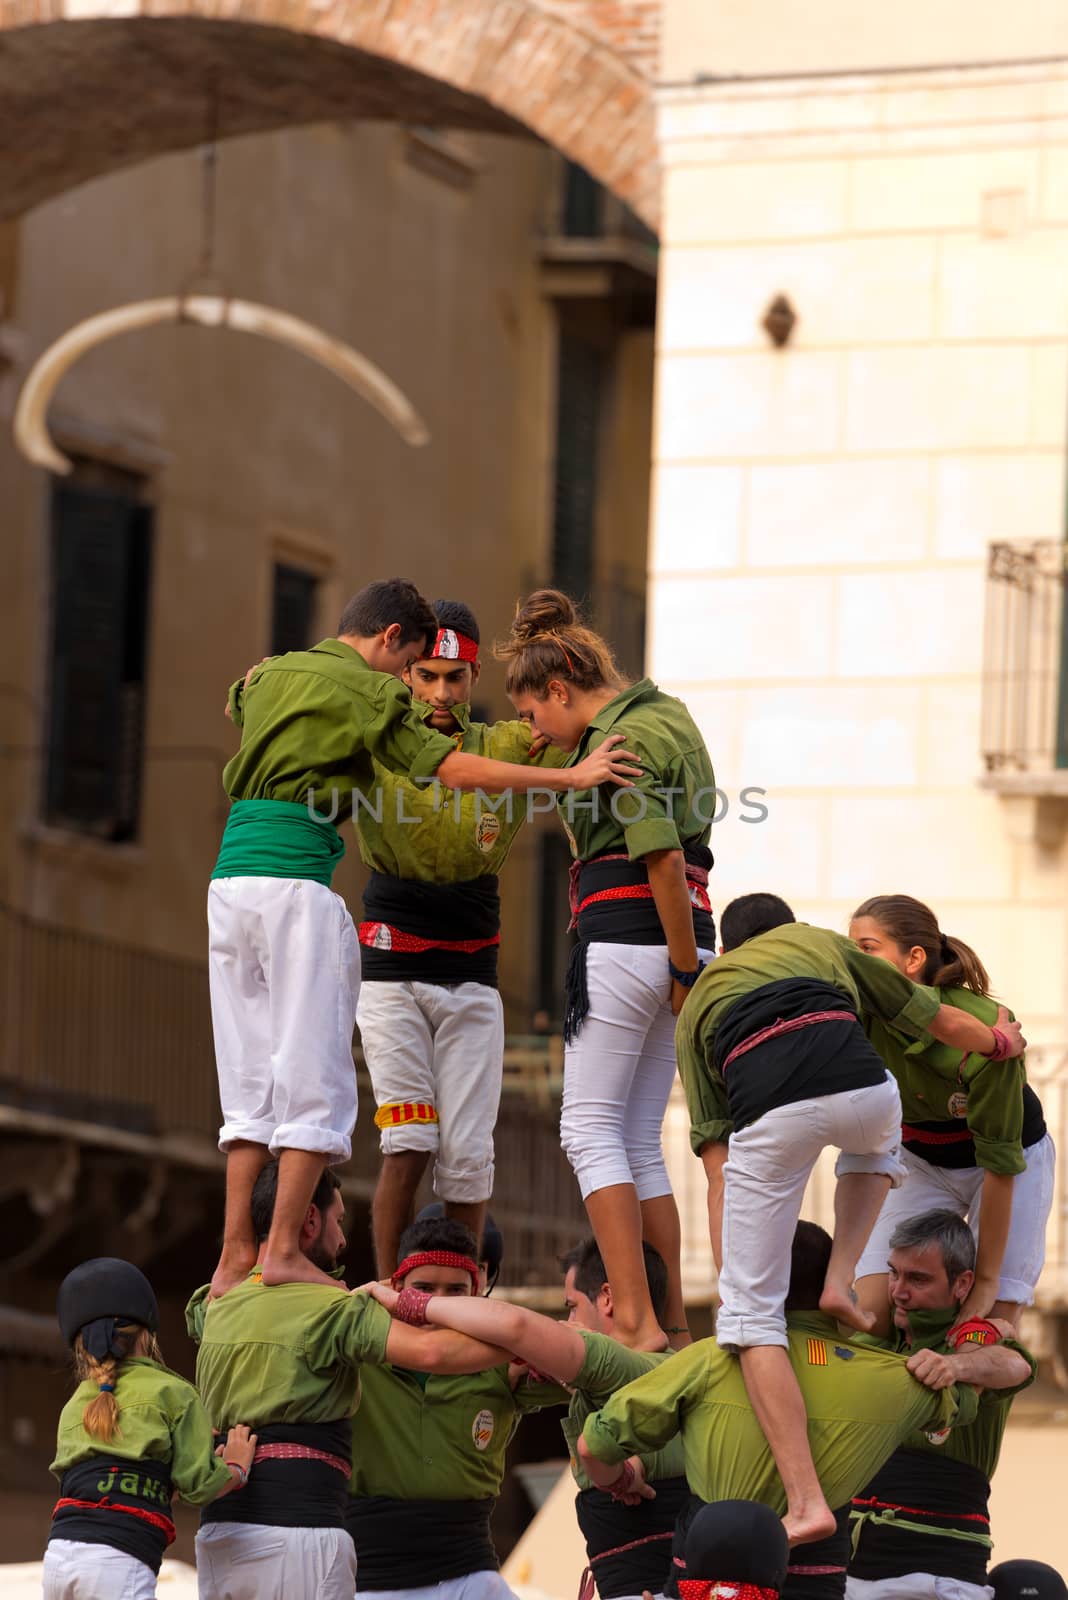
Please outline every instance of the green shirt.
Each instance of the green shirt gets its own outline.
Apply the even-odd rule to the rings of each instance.
[[[355,649],[330,637],[311,649],[272,658],[254,670],[246,691],[241,679],[229,689],[230,716],[242,730],[241,748],[224,769],[223,785],[230,800],[273,800],[307,805],[310,790],[318,814],[341,823],[351,813],[353,790],[370,795],[375,781],[375,762],[415,779],[431,779],[443,759],[455,749],[453,741],[427,727],[413,706],[409,689],[395,676],[373,671]]]
[[[497,1496],[504,1475],[506,1449],[523,1413],[567,1400],[567,1392],[555,1384],[521,1382],[512,1391],[506,1365],[469,1376],[430,1376],[385,1364],[365,1372],[362,1404],[353,1421],[353,1473],[349,1491],[356,1496],[380,1496],[405,1500],[474,1500]]]
[[[756,936],[709,964],[695,985],[680,1014],[675,1037],[677,1060],[689,1107],[692,1147],[697,1154],[708,1142],[725,1142],[732,1130],[725,1083],[713,1060],[715,1031],[730,1007],[739,999],[764,985],[792,978],[811,978],[838,988],[862,1018],[877,1016],[905,1034],[923,1037],[940,1006],[936,992],[915,985],[888,962],[864,953],[853,941],[833,931],[792,922]]]
[[[682,1439],[686,1473],[692,1492],[706,1502],[735,1498],[759,1500],[784,1514],[787,1502],[767,1442],[749,1402],[739,1362],[709,1338],[691,1345],[619,1392],[585,1424],[584,1437],[593,1454],[606,1463],[621,1462],[631,1454],[661,1449],[678,1434]],[[915,1428],[938,1430],[974,1416],[974,1391],[952,1388],[933,1392],[910,1377],[903,1357],[860,1347],[838,1338],[834,1323],[818,1313],[788,1313],[787,1318],[790,1358],[804,1398],[813,1460],[830,1507],[843,1507]]]
[[[187,1329],[198,1345],[196,1383],[213,1424],[222,1432],[241,1422],[253,1429],[268,1424],[323,1423],[349,1418],[360,1405],[360,1364],[383,1362],[391,1323],[390,1314],[367,1295],[351,1295],[343,1288],[298,1283],[265,1286],[253,1275],[208,1304],[207,1285],[195,1292],[186,1310]]]
[[[119,1430],[114,1439],[106,1442],[88,1435],[81,1422],[86,1407],[98,1394],[98,1385],[84,1380],[64,1407],[59,1420],[56,1457],[49,1468],[59,1480],[69,1468],[92,1457],[119,1461],[152,1460],[170,1465],[173,1489],[191,1504],[204,1505],[216,1498],[230,1483],[231,1475],[225,1464],[214,1456],[214,1442],[210,1418],[195,1388],[185,1379],[149,1358],[129,1357],[119,1365],[115,1385],[115,1399],[119,1408]]]
[[[588,1417],[608,1402],[612,1395],[635,1379],[655,1369],[673,1356],[671,1351],[654,1353],[632,1350],[606,1335],[586,1330],[578,1330],[586,1346],[586,1353],[582,1366],[575,1378],[568,1414],[561,1425],[569,1451],[572,1474],[580,1490],[592,1487],[591,1481],[581,1465],[577,1452],[577,1442]],[[647,1480],[652,1481],[684,1476],[685,1464],[681,1439],[675,1437],[665,1447],[641,1456]]]
[[[528,795],[519,793],[500,796],[451,790],[438,782],[417,784],[375,759],[373,788],[366,804],[357,799],[358,838],[363,859],[369,868],[398,877],[440,883],[464,882],[499,872],[519,831],[528,817]],[[531,728],[521,721],[471,722],[467,703],[450,708],[461,729],[450,741],[452,748],[499,761],[553,767],[564,764],[565,754],[550,745],[534,756],[530,755]],[[434,707],[414,700],[411,709],[426,722]]]
[[[1033,1383],[1037,1372],[1037,1362],[1032,1354],[1016,1340],[1007,1339],[1004,1345],[1022,1355],[1031,1368],[1028,1376],[1017,1385],[1002,1390],[983,1389],[979,1396],[976,1416],[968,1427],[953,1430],[943,1444],[936,1445],[922,1432],[913,1433],[901,1443],[909,1450],[935,1451],[944,1459],[959,1461],[976,1468],[989,1480],[993,1476],[999,1457],[1004,1432],[1013,1398]],[[933,1348],[949,1354],[946,1335],[956,1319],[957,1309],[942,1312],[912,1313],[909,1318],[912,1341],[908,1341],[903,1330],[892,1328],[889,1348],[907,1356],[920,1349]],[[860,1335],[857,1342],[867,1342],[868,1336]]]
[[[615,733],[625,735],[625,747],[638,757],[644,772],[629,790],[606,782],[593,791],[570,791],[557,800],[576,857],[583,861],[612,848],[626,853],[633,862],[657,850],[677,850],[684,844],[707,844],[716,810],[715,778],[704,740],[683,702],[662,692],[647,677],[613,697],[591,721],[565,765],[574,766]]]
[[[914,1123],[962,1118],[974,1140],[977,1164],[993,1173],[1016,1176],[1026,1168],[1021,1141],[1023,1122],[1023,1089],[1027,1080],[1024,1058],[996,1062],[974,1053],[962,1057],[962,1052],[933,1039],[911,1040],[880,1019],[871,1016],[866,1024],[869,1038],[894,1073],[901,1094],[903,1122]],[[992,1026],[997,1019],[997,1003],[963,988],[932,990],[944,1003],[963,1010]]]

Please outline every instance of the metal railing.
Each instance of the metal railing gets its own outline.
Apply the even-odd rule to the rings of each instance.
[[[0,903],[0,1104],[28,1113],[38,1128],[52,1118],[69,1130],[79,1124],[157,1139],[176,1135],[194,1143],[210,1162],[220,1120],[215,1071],[206,963],[140,950],[78,931],[43,924]],[[514,1285],[559,1283],[557,1258],[587,1227],[576,1184],[558,1140],[562,1053],[555,1038],[511,1040],[506,1048],[504,1092],[496,1130],[496,1181],[492,1209],[507,1235],[507,1281]],[[378,1133],[373,1120],[373,1096],[359,1049],[355,1050],[360,1108],[345,1185],[364,1200],[370,1198],[379,1166]]]
[[[982,720],[982,754],[988,772],[1039,771],[1068,766],[1068,657],[1063,624],[1067,545],[1050,540],[1025,543],[995,543],[989,548],[985,615]]]

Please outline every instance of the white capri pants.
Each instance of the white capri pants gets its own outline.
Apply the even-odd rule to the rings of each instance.
[[[413,1588],[379,1591],[362,1589],[358,1590],[358,1600],[518,1600],[498,1571],[479,1571],[462,1577],[444,1580],[434,1585]]]
[[[663,945],[627,945],[593,942],[587,948],[587,984],[590,1008],[573,1042],[565,1047],[561,1142],[577,1178],[583,1198],[610,1185],[634,1184],[639,1201],[672,1194],[662,1149],[662,1125],[676,1070],[674,1038],[676,1019],[670,1008],[671,981],[667,948]],[[700,959],[710,962],[713,953],[701,950]]]
[[[361,987],[357,1009],[361,1043],[379,1109],[382,1152],[435,1151],[434,1191],[444,1200],[471,1204],[487,1200],[494,1190],[494,1133],[501,1093],[504,1041],[503,1005],[497,989],[482,983],[441,984],[368,980]],[[404,1120],[410,1108],[433,1106],[437,1121]],[[384,1108],[392,1108],[401,1120],[386,1125]]]
[[[195,1542],[199,1600],[354,1600],[357,1560],[351,1536],[342,1528],[288,1527],[239,1523],[213,1523],[199,1529]]]
[[[719,1281],[721,1303],[716,1326],[717,1343],[729,1349],[776,1345],[788,1348],[784,1308],[789,1286],[791,1246],[807,1182],[820,1152],[829,1145],[840,1149],[835,1177],[856,1173],[883,1173],[896,1185],[905,1171],[899,1158],[901,1108],[897,1084],[888,1074],[881,1084],[800,1101],[770,1110],[747,1127],[730,1135],[724,1178],[722,1239],[723,1267]]]
[[[348,1160],[358,1106],[352,1040],[360,978],[359,948],[352,920],[342,898],[314,880],[237,876],[211,881],[208,898],[210,995],[223,1123],[218,1140],[223,1151],[238,1139],[268,1146],[272,1153],[291,1148],[322,1153],[330,1163]]]
[[[993,1600],[994,1590],[992,1586],[975,1584],[941,1576],[917,1573],[878,1580],[868,1580],[846,1577],[846,1600]]]
[[[103,1544],[56,1539],[49,1542],[42,1562],[43,1600],[155,1600],[157,1593],[157,1577],[150,1567],[136,1557]]]
[[[978,1240],[984,1168],[947,1169],[935,1167],[906,1149],[901,1151],[906,1173],[902,1186],[888,1195],[857,1268],[857,1278],[887,1273],[891,1234],[901,1223],[933,1208],[950,1209],[964,1217]],[[1016,1304],[1033,1305],[1035,1288],[1045,1261],[1046,1223],[1053,1204],[1055,1157],[1054,1143],[1048,1133],[1034,1145],[1025,1149],[1026,1170],[1014,1178],[1010,1226],[998,1286],[998,1298]]]

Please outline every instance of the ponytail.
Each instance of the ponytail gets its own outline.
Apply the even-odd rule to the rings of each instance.
[[[510,696],[530,694],[544,700],[550,679],[558,679],[584,691],[608,687],[617,692],[625,685],[606,640],[580,621],[574,604],[568,596],[554,588],[535,591],[518,606],[508,639],[494,643],[494,657],[507,662],[506,689]]]
[[[79,1382],[95,1383],[99,1392],[87,1403],[82,1416],[82,1426],[90,1437],[107,1444],[119,1434],[119,1407],[116,1396],[117,1381],[122,1364],[132,1354],[141,1354],[158,1361],[162,1360],[160,1349],[154,1335],[140,1324],[127,1323],[116,1327],[116,1342],[120,1347],[120,1354],[109,1354],[101,1359],[93,1358],[86,1349],[80,1333],[76,1338],[73,1348],[75,1372]]]
[[[885,934],[905,953],[917,946],[924,950],[926,959],[919,981],[926,985],[943,988],[960,987],[984,997],[990,996],[990,981],[986,970],[976,953],[964,941],[942,934],[933,911],[922,902],[905,894],[871,897],[856,909],[851,919],[869,918],[878,924]]]

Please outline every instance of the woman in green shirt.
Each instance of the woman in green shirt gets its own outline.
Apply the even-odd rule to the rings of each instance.
[[[538,735],[569,754],[565,767],[575,767],[612,735],[622,735],[643,770],[632,787],[615,795],[607,783],[561,800],[560,814],[572,845],[572,912],[578,940],[569,965],[561,1141],[575,1172],[612,1288],[620,1341],[634,1348],[657,1349],[665,1342],[649,1297],[641,1245],[643,1237],[660,1252],[669,1268],[668,1332],[674,1345],[688,1341],[681,1285],[679,1218],[663,1158],[661,1129],[675,1073],[674,1019],[716,942],[706,885],[712,858],[707,846],[715,805],[715,779],[703,738],[683,704],[647,679],[626,685],[604,640],[579,622],[572,601],[556,590],[541,590],[519,607],[509,638],[496,652],[508,662],[506,687],[516,709]]]
[[[43,1600],[151,1600],[165,1549],[176,1537],[170,1507],[173,1494],[200,1506],[246,1483],[257,1443],[246,1427],[233,1427],[216,1451],[210,1422],[194,1386],[164,1366],[156,1338],[159,1311],[151,1285],[135,1266],[116,1258],[98,1258],[79,1265],[60,1285],[57,1309],[61,1330],[72,1350],[78,1387],[60,1416],[56,1457],[50,1468],[61,1483],[43,1566]]]
[[[902,1158],[908,1171],[901,1187],[890,1192],[857,1268],[858,1297],[888,1325],[887,1262],[890,1235],[900,1222],[935,1207],[953,1209],[968,1220],[977,1242],[976,1281],[961,1311],[962,1318],[994,1315],[1017,1323],[1024,1306],[1032,1304],[1045,1253],[1045,1227],[1052,1203],[1055,1153],[1037,1096],[1028,1084],[1024,1059],[995,1061],[930,1040],[911,1040],[876,1019],[868,1020],[869,1036],[897,1079],[902,1099]],[[870,898],[855,910],[849,934],[865,952],[889,961],[914,982],[936,988],[942,1001],[993,1025],[998,1011],[982,961],[963,941],[942,934],[934,911],[909,895]]]

